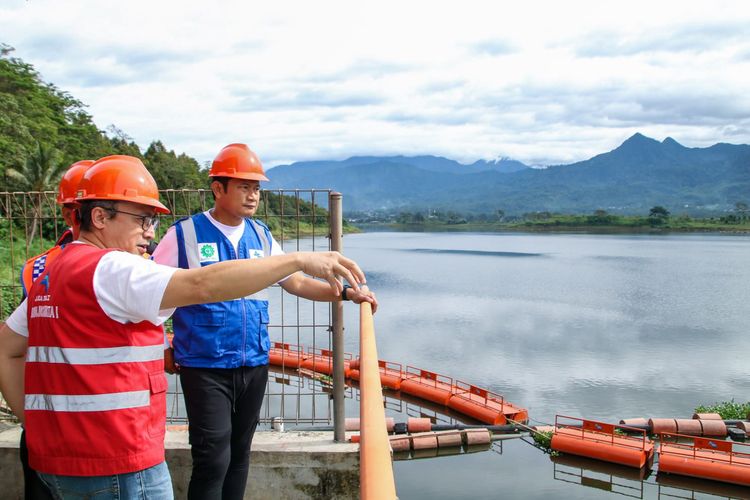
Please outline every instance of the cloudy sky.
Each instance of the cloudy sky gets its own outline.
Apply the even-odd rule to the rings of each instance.
[[[247,142],[268,166],[303,160],[337,159],[366,154],[437,154],[464,162],[508,156],[535,165],[570,163],[610,150],[637,131],[661,141],[669,135],[688,147],[703,147],[719,142],[750,143],[750,1],[587,1],[541,2],[382,0],[376,2],[338,1],[214,2],[147,0],[110,1],[0,0],[0,41],[16,48],[14,55],[32,63],[44,78],[83,101],[100,129],[115,124],[145,149],[153,138],[205,162],[228,142]]]

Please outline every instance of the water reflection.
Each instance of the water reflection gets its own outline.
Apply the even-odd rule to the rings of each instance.
[[[685,499],[708,498],[744,499],[750,498],[750,488],[714,481],[710,481],[679,475],[659,473],[654,475],[647,468],[637,469],[571,455],[549,457],[553,465],[553,479],[585,488],[591,488],[604,492],[632,498]]]
[[[554,465],[553,470],[553,478],[557,480],[614,493],[633,498],[644,498],[644,480],[649,477],[650,471],[646,468],[637,469],[572,455],[563,454],[558,456],[550,457]]]
[[[659,498],[673,498],[690,499],[697,498],[695,493],[716,497],[732,499],[741,499],[745,500],[750,499],[750,488],[743,487],[726,483],[708,481],[695,478],[671,474],[658,473],[656,477],[656,481],[658,485]]]

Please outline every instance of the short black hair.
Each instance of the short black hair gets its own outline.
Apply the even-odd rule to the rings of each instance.
[[[213,182],[219,182],[222,186],[225,193],[227,192],[230,179],[229,177],[221,176],[218,176],[214,177],[210,177],[209,180],[209,189]],[[214,194],[212,190],[211,189],[212,196],[214,200],[216,199]]]
[[[99,207],[112,212],[114,217],[116,214],[116,208],[115,206],[117,202],[114,200],[89,200],[87,201],[81,201],[79,210],[80,218],[80,227],[81,231],[90,231],[92,226],[92,219],[91,214],[93,209]]]

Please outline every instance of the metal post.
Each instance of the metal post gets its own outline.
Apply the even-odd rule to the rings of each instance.
[[[344,360],[344,324],[343,305],[342,301],[332,302],[332,325],[333,329],[332,336],[333,365],[334,433],[334,440],[338,442],[345,442],[345,383]],[[343,248],[342,242],[343,238],[342,193],[332,192],[329,195],[329,205],[331,250],[341,252]]]

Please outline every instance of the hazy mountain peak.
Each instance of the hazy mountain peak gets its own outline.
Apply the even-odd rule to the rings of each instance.
[[[622,144],[619,148],[628,147],[638,147],[651,146],[659,144],[659,142],[642,134],[637,132],[625,141]]]
[[[668,137],[663,140],[661,144],[664,146],[672,148],[679,148],[681,149],[685,147],[681,145],[681,144],[671,137]]]

